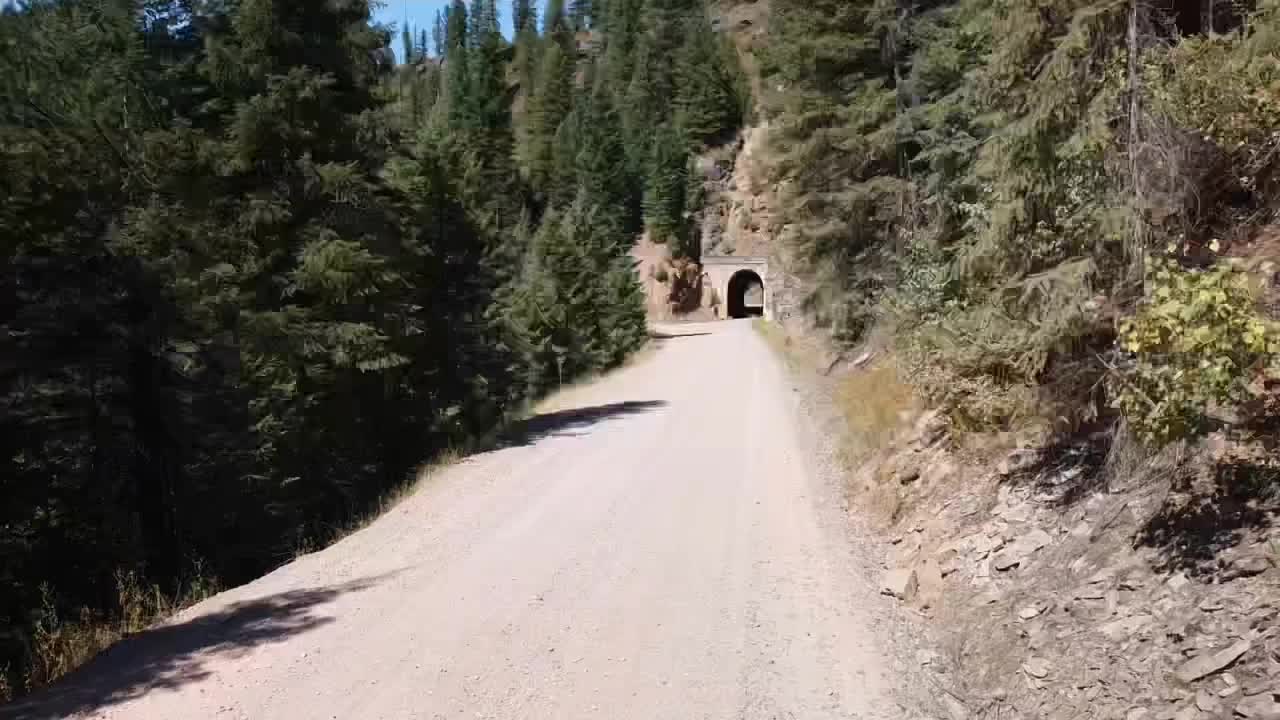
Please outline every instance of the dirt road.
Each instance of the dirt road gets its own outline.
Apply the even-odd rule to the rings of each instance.
[[[747,719],[901,718],[903,713],[892,700],[889,665],[876,629],[881,604],[859,567],[840,518],[838,491],[816,465],[787,375],[747,322],[680,326],[651,356],[599,382],[567,393],[502,449],[477,456],[434,476],[413,496],[374,524],[331,547],[188,610],[163,627],[118,646],[35,702],[0,711],[3,717],[326,719],[484,718]]]

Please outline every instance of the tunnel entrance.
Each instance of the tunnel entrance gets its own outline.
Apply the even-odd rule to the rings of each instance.
[[[750,270],[742,270],[735,273],[730,279],[728,285],[728,317],[733,318],[760,317],[764,315],[765,303],[765,290],[763,282],[758,274]]]

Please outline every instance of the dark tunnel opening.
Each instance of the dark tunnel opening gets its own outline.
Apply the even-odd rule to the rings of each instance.
[[[765,290],[763,282],[758,274],[749,270],[741,270],[732,276],[728,285],[728,317],[735,318],[760,317],[764,315],[765,301]]]

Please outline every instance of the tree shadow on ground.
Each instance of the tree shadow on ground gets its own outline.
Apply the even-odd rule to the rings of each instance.
[[[656,341],[666,341],[683,338],[708,336],[714,333],[704,331],[700,332],[672,333],[654,330],[649,333],[649,339]]]
[[[1193,576],[1205,575],[1218,571],[1219,554],[1241,543],[1252,530],[1264,529],[1271,524],[1271,515],[1280,509],[1280,467],[1243,462],[1217,465],[1208,487],[1194,488],[1189,486],[1170,493],[1157,513],[1142,526],[1135,538],[1135,546],[1155,548],[1158,558],[1156,567],[1163,571],[1184,571]]]
[[[160,626],[118,643],[75,672],[50,687],[0,710],[0,720],[37,720],[63,718],[125,702],[155,690],[172,690],[210,677],[212,672],[207,666],[214,658],[243,652],[257,646],[281,642],[334,621],[316,613],[317,608],[345,594],[366,590],[391,577],[393,573],[323,588],[296,590],[234,603],[228,607],[184,622]]]
[[[1069,508],[1106,485],[1108,449],[1111,438],[1109,428],[1101,423],[1084,427],[1075,432],[1060,434],[1049,444],[1037,450],[1026,450],[1028,457],[1005,476],[1004,481],[1009,484],[1033,488],[1042,501],[1052,507]]]
[[[498,447],[513,447],[530,445],[546,437],[571,434],[608,420],[628,417],[658,410],[669,405],[664,401],[628,401],[596,406],[576,408],[541,414],[513,424],[502,433],[498,440]]]

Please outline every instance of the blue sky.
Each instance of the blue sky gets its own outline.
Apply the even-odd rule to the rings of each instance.
[[[400,32],[406,21],[416,33],[425,28],[429,35],[437,12],[445,6],[450,4],[450,0],[381,0],[383,7],[374,10],[374,20],[389,25],[395,24],[396,29],[392,44],[398,56],[401,52]],[[497,4],[501,25],[505,35],[511,37],[511,0],[498,0]]]

